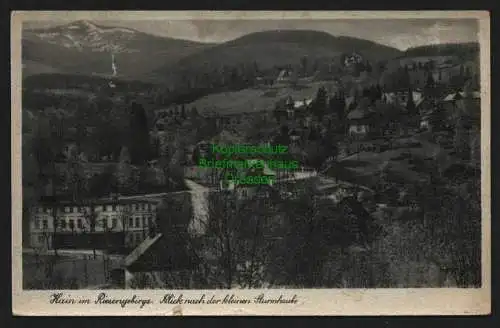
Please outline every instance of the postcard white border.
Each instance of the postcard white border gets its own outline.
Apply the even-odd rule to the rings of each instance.
[[[408,12],[390,11],[356,12],[338,11],[334,12],[266,11],[259,12],[229,11],[178,11],[174,12],[154,11],[59,11],[55,12],[41,11],[18,11],[11,14],[11,80],[12,106],[11,110],[12,206],[12,293],[13,315],[60,316],[116,316],[189,315],[474,315],[491,313],[491,258],[490,225],[491,219],[490,148],[490,20],[488,11],[420,11]],[[54,291],[30,291],[22,289],[22,209],[21,136],[21,26],[23,20],[52,20],[55,16],[76,19],[169,20],[201,19],[208,20],[235,19],[404,19],[431,18],[437,19],[470,18],[479,19],[481,65],[481,90],[482,94],[481,135],[482,159],[481,169],[482,203],[482,271],[483,287],[476,289],[441,288],[431,289],[309,289],[296,290],[284,289],[260,290],[186,290],[179,291],[115,290],[102,291],[114,297],[129,297],[133,295],[160,300],[165,293],[182,294],[186,297],[196,297],[202,294],[221,296],[233,294],[240,298],[252,298],[262,293],[269,297],[281,295],[287,298],[297,294],[298,304],[264,305],[255,304],[245,305],[163,305],[157,303],[144,309],[131,305],[123,309],[118,305],[49,305],[49,297]],[[77,298],[95,298],[100,291],[73,290],[64,292]]]

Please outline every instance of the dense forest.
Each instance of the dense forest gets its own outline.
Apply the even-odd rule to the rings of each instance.
[[[430,56],[456,56],[463,60],[472,60],[477,58],[479,53],[479,43],[475,42],[469,43],[454,43],[444,44],[428,45],[411,48],[405,51],[405,57]]]

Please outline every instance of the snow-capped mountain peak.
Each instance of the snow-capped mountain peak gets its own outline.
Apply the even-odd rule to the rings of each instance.
[[[91,22],[86,20],[80,20],[65,26],[68,29],[74,29],[72,30],[79,29],[93,30],[97,29],[97,26]]]
[[[25,34],[26,37],[45,41],[46,42],[81,51],[87,49],[96,52],[135,52],[136,50],[130,47],[130,42],[134,40],[137,36],[136,30],[120,27],[115,27],[101,26],[88,20],[80,20],[64,25],[50,28],[27,31]]]

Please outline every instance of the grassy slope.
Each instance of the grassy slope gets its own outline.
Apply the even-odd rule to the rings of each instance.
[[[290,95],[294,99],[307,99],[315,97],[319,88],[324,85],[332,84],[330,82],[313,82],[301,87],[295,88],[285,85],[278,85],[274,87],[259,87],[246,89],[234,92],[227,92],[208,95],[189,104],[188,108],[196,107],[202,114],[205,108],[222,114],[226,114],[248,112],[253,112],[263,110],[270,110],[274,109],[275,103],[279,100]]]
[[[375,183],[376,179],[371,179],[380,172],[381,168],[385,166],[389,173],[389,180],[397,181],[411,184],[426,179],[427,173],[419,171],[412,163],[410,163],[406,154],[411,154],[412,157],[419,159],[433,158],[439,153],[439,163],[445,167],[449,164],[457,160],[448,155],[440,146],[427,141],[419,136],[411,138],[402,138],[393,140],[393,144],[401,143],[401,147],[396,148],[378,153],[379,152],[361,152],[342,159],[340,163],[342,164],[344,168],[353,173],[355,178],[366,178],[367,183]],[[418,141],[422,145],[409,147],[404,144],[410,141]]]
[[[33,60],[23,60],[22,76],[25,78],[29,76],[40,74],[61,73],[63,72],[59,69]]]

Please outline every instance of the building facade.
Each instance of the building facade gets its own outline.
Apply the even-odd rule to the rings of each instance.
[[[95,235],[92,240],[98,245],[89,245],[89,248],[106,248],[103,244],[107,238],[117,247],[133,248],[147,238],[152,229],[156,229],[156,201],[140,200],[121,200],[113,201],[96,201],[93,205],[73,203],[43,204],[32,208],[30,224],[30,247],[40,249],[69,248],[85,248],[82,244],[83,236]]]

